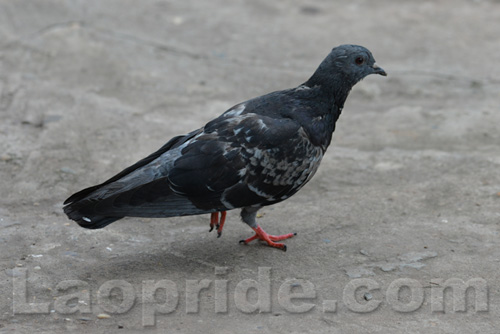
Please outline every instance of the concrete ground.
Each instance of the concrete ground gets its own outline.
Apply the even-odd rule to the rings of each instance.
[[[5,1],[0,2],[0,332],[135,332],[143,329],[167,333],[497,333],[500,322],[500,4],[499,0],[386,1],[285,1],[131,1]],[[259,223],[270,233],[298,232],[297,237],[286,241],[287,253],[256,244],[238,245],[238,240],[250,236],[252,231],[239,221],[238,211],[231,211],[221,239],[208,232],[208,216],[161,219],[125,219],[98,231],[83,230],[62,214],[62,201],[75,191],[101,182],[158,148],[171,137],[193,130],[238,102],[272,91],[295,86],[305,81],[332,47],[346,43],[361,44],[370,49],[389,77],[371,76],[355,87],[346,104],[331,145],[315,178],[293,198],[263,210]]]

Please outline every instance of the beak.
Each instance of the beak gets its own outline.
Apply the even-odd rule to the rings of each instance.
[[[373,64],[372,68],[373,68],[375,74],[379,74],[383,76],[387,76],[387,74],[384,69],[383,69],[376,64]]]

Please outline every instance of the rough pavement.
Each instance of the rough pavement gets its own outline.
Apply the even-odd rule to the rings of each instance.
[[[500,33],[500,1],[297,1],[84,1],[52,1],[0,1],[0,278],[0,331],[37,332],[132,332],[148,328],[157,332],[259,333],[496,333],[500,324],[500,144]],[[208,216],[161,219],[126,219],[97,232],[82,229],[62,215],[62,201],[77,190],[101,182],[156,149],[173,136],[194,129],[240,101],[275,90],[296,86],[306,80],[333,46],[347,42],[368,47],[390,77],[369,77],[354,88],[341,116],[332,143],[315,178],[293,198],[263,210],[259,223],[270,233],[299,232],[296,238],[288,240],[286,253],[255,244],[242,246],[237,241],[253,234],[239,219],[238,211],[231,211],[221,239],[208,232]],[[32,310],[26,302],[34,302],[40,309]],[[288,299],[292,295],[309,298]]]

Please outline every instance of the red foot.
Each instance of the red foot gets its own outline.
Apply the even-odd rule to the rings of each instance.
[[[285,244],[273,242],[275,241],[279,241],[290,238],[296,235],[298,233],[290,233],[276,236],[267,234],[258,224],[256,228],[251,228],[255,231],[255,235],[249,238],[244,240],[240,240],[240,243],[248,244],[250,242],[256,239],[262,240],[266,242],[267,242],[268,246],[274,247],[280,249],[286,252],[287,248]]]
[[[210,227],[209,233],[210,232],[211,232],[215,226],[217,231],[218,237],[220,237],[222,233],[223,227],[225,223],[226,215],[226,211],[222,211],[221,213],[220,222],[219,219],[219,212],[215,212],[211,214]]]

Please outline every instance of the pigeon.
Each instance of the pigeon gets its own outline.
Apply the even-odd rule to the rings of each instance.
[[[253,236],[240,242],[246,244],[257,239],[272,247],[286,251],[286,245],[277,241],[293,237],[296,233],[273,235],[267,234],[256,221],[257,212],[262,208],[288,199],[304,186],[314,175],[331,141],[335,126],[349,93],[354,85],[369,74],[387,75],[385,71],[377,65],[370,51],[359,45],[341,45],[332,49],[311,77],[304,83],[295,88],[277,91],[239,103],[202,127],[187,134],[174,137],[158,150],[102,183],[82,190],[66,199],[63,209],[66,215],[84,228],[98,229],[125,217],[143,217],[160,218],[191,215],[210,214],[210,231],[215,228],[220,236],[229,210],[241,209],[241,219],[255,231]]]

